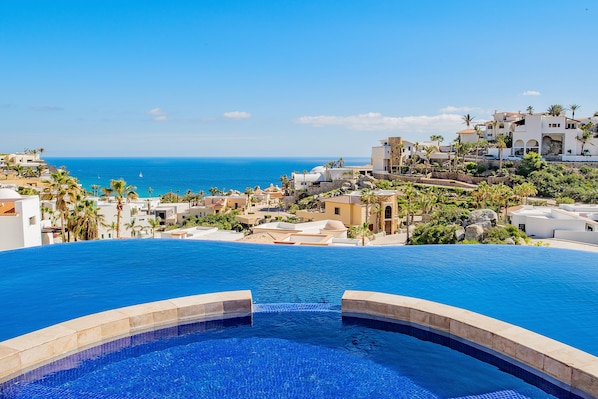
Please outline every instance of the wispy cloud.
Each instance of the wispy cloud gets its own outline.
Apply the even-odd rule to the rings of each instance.
[[[6,109],[14,107],[10,104],[0,104],[0,109]]]
[[[522,93],[523,96],[539,96],[542,94],[539,91],[529,90]]]
[[[30,109],[35,111],[52,112],[56,111],[60,111],[64,110],[64,108],[56,106],[31,106]]]
[[[168,120],[168,113],[160,108],[156,107],[151,109],[146,112],[146,114],[151,115],[153,116],[153,120],[156,121],[163,121]]]
[[[230,112],[226,112],[222,115],[226,118],[233,119],[247,119],[252,117],[251,113],[242,111],[232,111]]]
[[[334,126],[339,126],[347,129],[359,131],[392,131],[404,133],[427,133],[456,131],[461,129],[462,119],[461,115],[442,113],[444,114],[429,116],[425,115],[419,116],[411,116],[401,117],[385,116],[379,113],[371,112],[370,113],[348,116],[333,116],[329,115],[313,116],[303,116],[297,119],[295,123],[310,125],[315,127]]]
[[[465,112],[480,111],[480,108],[463,106],[459,107],[455,106],[448,106],[443,108],[442,108],[438,111],[441,113],[448,113]]]

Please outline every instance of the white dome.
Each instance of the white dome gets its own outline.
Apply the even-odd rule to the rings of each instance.
[[[22,196],[17,192],[11,189],[5,188],[0,188],[0,199],[13,199],[22,198]]]
[[[309,172],[312,173],[324,173],[326,170],[327,169],[323,166],[316,166]]]

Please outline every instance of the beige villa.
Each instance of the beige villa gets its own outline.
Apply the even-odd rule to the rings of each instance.
[[[376,190],[374,193],[378,200],[376,204],[367,205],[361,201],[361,192],[357,191],[344,195],[323,200],[323,208],[317,211],[305,210],[301,210],[297,211],[296,215],[306,221],[316,221],[328,219],[341,221],[346,227],[359,226],[367,222],[371,231],[375,233],[384,232],[387,234],[393,234],[397,231],[398,225],[398,214],[397,195],[395,191],[391,190]],[[365,214],[369,211],[369,215]]]

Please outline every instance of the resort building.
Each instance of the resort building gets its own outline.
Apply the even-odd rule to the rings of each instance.
[[[504,149],[508,155],[522,156],[530,152],[537,152],[548,160],[561,161],[575,161],[579,162],[598,161],[598,118],[594,117],[577,119],[573,119],[564,115],[558,116],[553,116],[546,114],[528,114],[508,112],[495,112],[493,120],[486,123],[483,138],[489,141],[495,141],[498,136],[512,137],[512,149]],[[584,127],[587,127],[587,132],[584,136]]]
[[[514,208],[508,214],[510,218],[510,223],[525,232],[529,236],[535,238],[554,238],[592,244],[598,244],[598,206],[594,205],[563,205],[558,208],[542,207],[537,207],[526,205]]]
[[[42,245],[40,201],[38,195],[25,196],[20,194],[13,190],[6,188],[0,188],[0,251],[12,249],[38,246]]]
[[[341,222],[347,227],[358,226],[368,223],[369,229],[375,233],[383,231],[387,234],[393,234],[397,231],[398,223],[398,208],[396,191],[390,190],[377,190],[373,192],[377,198],[377,203],[368,205],[361,201],[361,191],[355,191],[349,194],[325,199],[322,202],[323,208],[316,211],[308,210],[301,210],[297,211],[296,216],[301,218],[306,221],[337,220]]]
[[[380,146],[372,147],[371,156],[371,161],[373,172],[377,173],[381,172],[394,173],[405,164],[407,160],[412,158],[417,151],[416,143],[413,143],[405,140],[400,137],[390,137],[380,140]]]

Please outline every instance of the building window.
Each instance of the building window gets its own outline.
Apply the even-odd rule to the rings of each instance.
[[[385,209],[385,219],[391,219],[392,217],[392,208],[390,206],[386,206]]]
[[[487,129],[492,130],[493,128],[493,126],[492,125],[488,125],[487,128]]]
[[[504,129],[504,124],[501,123],[499,126],[500,129]]]
[[[33,216],[29,218],[29,225],[35,225],[36,223],[36,218],[37,217]]]
[[[334,210],[334,214],[336,215],[340,215],[340,209],[339,207],[335,207]]]

